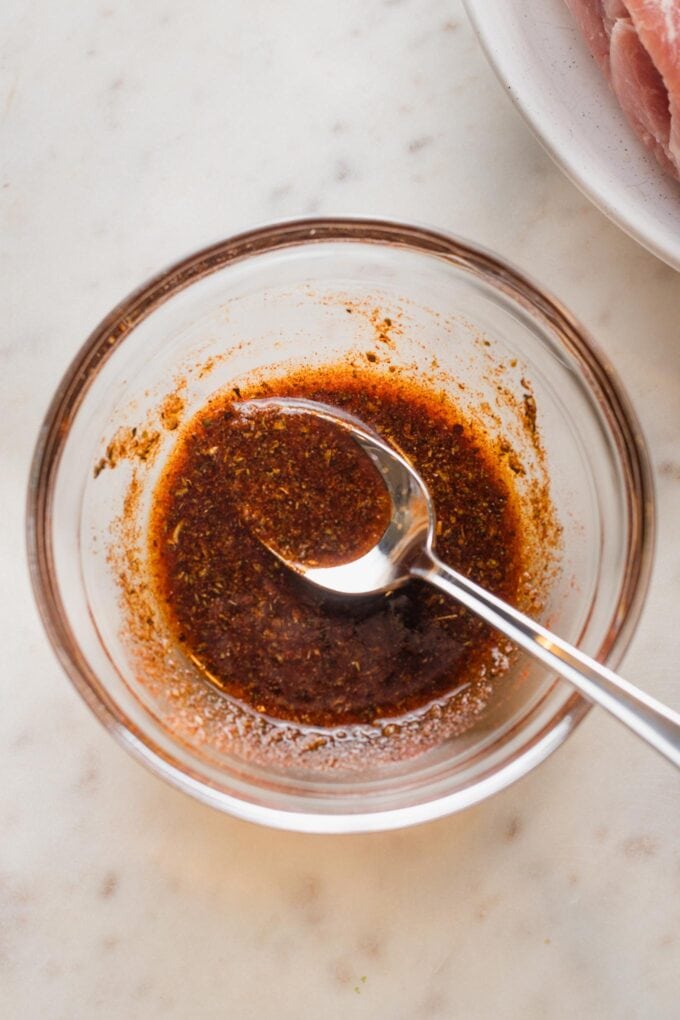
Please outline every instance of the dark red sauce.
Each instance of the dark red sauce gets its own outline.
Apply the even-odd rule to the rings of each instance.
[[[281,428],[277,416],[244,418],[236,409],[239,401],[265,395],[302,396],[349,410],[398,446],[421,472],[434,498],[438,521],[437,550],[444,560],[510,602],[517,594],[522,563],[521,532],[517,510],[502,472],[471,427],[442,395],[380,375],[362,375],[342,367],[299,372],[265,384],[217,396],[184,428],[155,493],[151,531],[151,552],[156,587],[177,642],[214,685],[267,716],[326,728],[401,716],[473,681],[492,651],[493,635],[483,623],[452,600],[418,582],[367,603],[345,603],[318,595],[279,561],[260,539],[274,540],[295,558],[325,562],[352,558],[371,546],[383,528],[389,508],[381,478],[349,437],[310,419],[291,419]]]

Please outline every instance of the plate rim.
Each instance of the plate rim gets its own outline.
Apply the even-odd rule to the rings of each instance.
[[[650,232],[640,227],[638,217],[627,212],[611,202],[598,186],[592,184],[583,173],[579,172],[577,159],[571,160],[546,124],[537,113],[529,97],[524,95],[521,83],[508,74],[506,62],[501,60],[486,29],[488,9],[487,2],[480,4],[475,0],[462,0],[464,9],[477,39],[488,62],[505,91],[537,140],[555,163],[575,186],[609,219],[638,243],[674,270],[680,271],[680,234],[675,248],[664,236],[660,240],[650,223]],[[631,128],[631,137],[637,138]],[[680,186],[677,200],[680,204]]]

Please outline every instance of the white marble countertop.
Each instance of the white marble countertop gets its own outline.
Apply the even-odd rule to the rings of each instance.
[[[559,295],[607,349],[639,413],[652,451],[658,488],[659,550],[646,610],[624,670],[653,694],[680,708],[680,278],[609,223],[559,172],[534,140],[487,66],[456,0],[249,0],[207,0],[194,6],[174,0],[73,0],[68,4],[5,0],[1,15],[2,251],[0,563],[4,660],[0,732],[0,1012],[8,1018],[403,1018],[672,1018],[680,1011],[680,787],[673,769],[596,711],[551,760],[511,789],[464,814],[413,830],[367,837],[308,837],[266,830],[222,816],[164,785],[125,755],[92,717],[58,667],[39,624],[29,588],[23,541],[24,492],[37,426],[61,374],[88,332],[111,306],[154,270],[208,242],[268,219],[311,213],[357,213],[423,221],[466,235],[504,254]]]

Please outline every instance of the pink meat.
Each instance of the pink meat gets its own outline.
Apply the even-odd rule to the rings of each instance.
[[[593,54],[609,79],[614,92],[630,123],[644,144],[653,152],[664,168],[680,180],[680,0],[564,0],[580,26]]]
[[[630,123],[644,144],[653,152],[662,166],[672,174],[676,169],[669,155],[670,119],[668,94],[661,77],[639,37],[630,19],[621,17],[614,25],[611,38],[610,65],[611,84],[615,94]]]
[[[608,33],[610,34],[614,23],[618,18],[627,17],[628,13],[624,0],[602,0],[603,16]]]
[[[669,149],[668,154],[674,164],[676,175],[680,180],[680,0],[625,0],[634,25],[642,43],[662,78],[668,94],[670,121]]]
[[[564,0],[567,6],[578,24],[593,55],[604,70],[608,73],[609,59],[609,37],[606,27],[602,0]]]

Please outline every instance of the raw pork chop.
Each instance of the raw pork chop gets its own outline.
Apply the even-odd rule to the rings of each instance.
[[[680,180],[680,0],[565,0],[581,29],[592,52],[606,75],[619,102],[634,130],[666,170]]]

